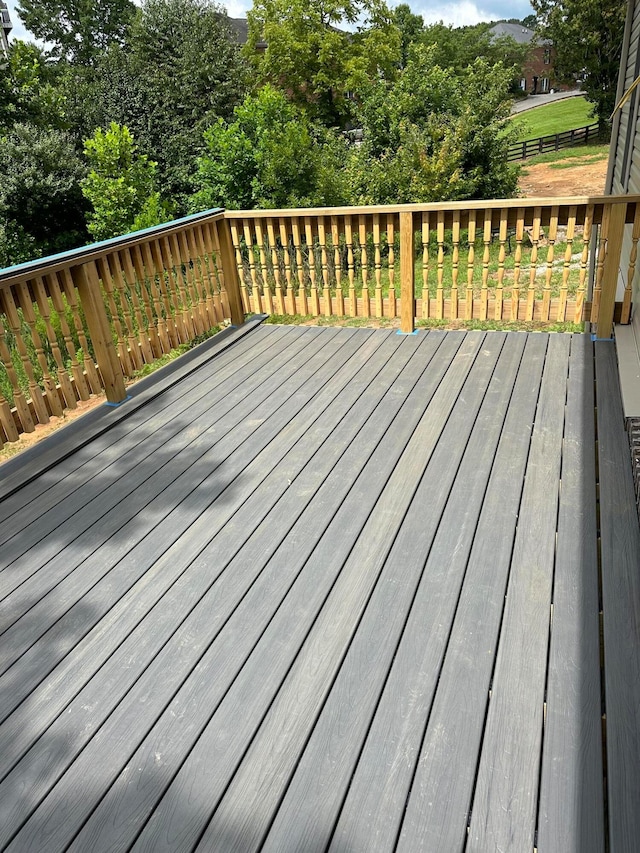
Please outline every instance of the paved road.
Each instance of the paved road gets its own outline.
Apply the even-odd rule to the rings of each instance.
[[[519,101],[514,104],[511,110],[511,114],[519,113],[557,100],[561,100],[570,97],[575,97],[584,94],[579,90],[564,92],[559,92],[551,94],[546,94],[530,95],[524,100]]]

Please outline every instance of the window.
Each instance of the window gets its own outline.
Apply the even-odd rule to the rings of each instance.
[[[544,48],[543,62],[547,65],[551,63],[551,52],[550,48]]]

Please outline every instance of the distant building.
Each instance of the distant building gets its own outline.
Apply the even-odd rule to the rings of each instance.
[[[0,0],[0,17],[2,25],[0,29],[0,54],[8,59],[9,49],[8,36],[12,29],[12,25],[6,3],[4,0]]]
[[[492,38],[509,37],[519,44],[530,45],[530,49],[523,68],[523,76],[520,80],[520,89],[530,94],[538,94],[552,91],[566,91],[575,87],[560,82],[555,78],[554,71],[555,49],[550,41],[538,39],[534,31],[521,24],[498,22],[489,31]]]
[[[237,41],[241,46],[247,43],[248,39],[248,22],[246,18],[228,18],[228,21],[232,29],[236,36]],[[261,41],[256,44],[256,51],[263,54],[267,47],[267,42]]]

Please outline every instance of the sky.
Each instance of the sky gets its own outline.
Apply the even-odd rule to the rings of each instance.
[[[455,26],[471,25],[484,21],[490,21],[508,18],[522,18],[533,12],[528,0],[452,0],[448,2],[437,0],[427,3],[423,0],[405,0],[410,6],[413,12],[422,15],[426,24],[440,21]],[[15,10],[16,0],[6,0],[14,28],[10,37],[28,40],[33,40],[23,26]],[[252,0],[219,0],[231,17],[242,17],[252,5]],[[391,0],[390,6],[399,5]]]

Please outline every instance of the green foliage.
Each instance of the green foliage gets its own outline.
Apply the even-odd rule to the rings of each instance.
[[[57,86],[55,70],[48,64],[42,51],[35,45],[16,40],[11,43],[8,61],[0,66],[0,133],[8,130],[16,123],[29,123],[42,127],[48,126],[62,129],[64,125],[63,109],[64,109],[63,97]]]
[[[17,262],[35,256],[61,251],[82,244],[87,238],[84,222],[85,205],[80,186],[85,169],[68,134],[58,130],[41,129],[28,124],[16,124],[6,136],[0,138],[0,173],[4,176],[0,186],[0,220],[7,242],[4,247],[4,264]]]
[[[506,128],[509,106],[506,96],[511,73],[500,64],[492,65],[480,58],[458,75],[433,63],[434,48],[416,44],[411,49],[407,65],[394,84],[380,81],[372,87],[362,105],[361,116],[363,143],[353,154],[350,165],[350,177],[354,201],[361,203],[388,203],[423,202],[450,199],[508,197],[516,191],[518,169],[506,163],[506,150],[512,136]]]
[[[112,123],[107,131],[98,128],[92,137],[85,142],[85,150],[90,166],[90,171],[82,183],[82,192],[94,209],[88,218],[88,230],[96,240],[102,240],[135,230],[134,226],[147,227],[165,220],[166,216],[155,188],[156,164],[138,152],[133,137],[127,127]]]
[[[408,4],[403,3],[393,8],[392,15],[393,24],[398,28],[401,38],[401,67],[405,67],[408,59],[410,46],[420,38],[424,31],[424,22],[422,16],[413,14]]]
[[[580,77],[586,98],[594,105],[594,110],[603,130],[614,108],[627,5],[626,0],[531,0],[531,4],[538,15],[538,31],[543,37],[551,40],[556,48],[555,71],[558,77],[568,82]]]
[[[514,116],[511,120],[511,124],[517,131],[518,140],[530,139],[562,132],[590,124],[594,121],[592,105],[582,97],[572,97],[534,108]]]
[[[56,57],[82,64],[92,64],[101,53],[112,43],[122,41],[136,8],[130,0],[46,0],[19,0],[17,11],[27,29],[39,39],[52,45],[51,54]]]
[[[282,207],[341,203],[341,195],[339,162],[345,156],[346,144],[328,131],[314,131],[303,112],[286,98],[284,94],[267,85],[254,96],[248,96],[242,105],[236,108],[233,122],[226,124],[222,120],[205,132],[206,154],[199,159],[195,183],[197,191],[192,200],[192,211],[221,206],[233,208]],[[314,133],[322,133],[323,145]]]
[[[365,84],[381,76],[392,77],[401,58],[401,35],[397,27],[393,25],[390,12],[381,0],[255,0],[253,8],[248,12],[249,36],[245,55],[254,67],[259,85],[268,82],[286,92],[292,101],[307,111],[310,117],[328,126],[346,126],[352,114],[351,94],[360,92]],[[341,27],[353,26],[357,21],[359,25],[356,33],[345,32]],[[260,42],[267,42],[266,52],[262,53],[256,49]]]

